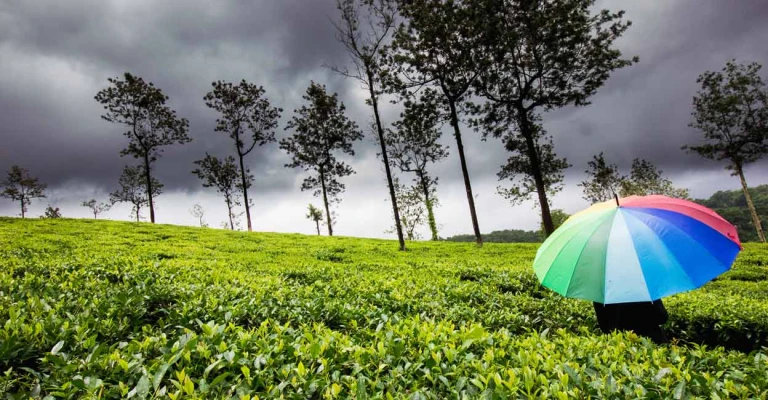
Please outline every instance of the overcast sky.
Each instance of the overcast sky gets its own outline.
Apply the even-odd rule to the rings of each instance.
[[[40,215],[48,203],[60,208],[65,217],[88,217],[88,210],[78,204],[89,197],[104,200],[114,188],[123,166],[137,161],[118,154],[127,142],[121,128],[100,120],[101,108],[92,97],[107,84],[107,79],[129,71],[157,85],[170,97],[169,105],[190,121],[191,144],[169,147],[156,165],[157,178],[165,184],[165,193],[157,199],[157,223],[195,224],[188,210],[197,202],[207,210],[206,221],[217,228],[226,217],[223,200],[192,176],[193,162],[207,151],[219,157],[235,153],[229,137],[213,131],[216,114],[206,108],[202,99],[213,80],[247,80],[263,86],[273,104],[285,110],[277,136],[286,137],[285,123],[301,102],[301,96],[311,80],[326,84],[347,105],[349,118],[366,127],[371,115],[360,86],[325,69],[324,64],[344,64],[347,55],[335,38],[330,20],[335,17],[334,0],[66,0],[0,0],[0,171],[4,175],[11,165],[20,165],[49,185],[48,198],[33,202],[30,215]],[[723,169],[724,165],[682,152],[679,146],[697,141],[699,134],[687,127],[698,73],[721,69],[729,58],[768,64],[768,3],[760,0],[600,1],[597,6],[624,10],[633,24],[617,45],[626,56],[639,55],[640,63],[614,73],[588,107],[563,109],[544,116],[546,130],[553,134],[556,151],[574,165],[566,174],[566,189],[553,199],[553,206],[573,213],[587,206],[577,185],[591,156],[601,151],[626,172],[634,157],[649,159],[679,186],[689,188],[694,197],[707,197],[718,190],[739,188],[739,182]],[[257,205],[252,211],[254,230],[313,233],[314,225],[304,218],[307,203],[322,204],[309,193],[299,191],[304,172],[283,168],[289,157],[274,144],[253,152],[246,161],[257,177],[251,193]],[[366,141],[355,144],[356,158],[347,160],[358,173],[344,180],[348,188],[338,209],[337,235],[390,238],[384,231],[392,226],[382,165],[368,133]],[[465,129],[464,139],[482,232],[508,228],[537,229],[538,213],[533,202],[513,208],[496,193],[496,173],[507,156],[497,141],[480,142],[478,134]],[[472,231],[454,140],[448,133],[443,138],[452,155],[431,169],[440,179],[436,214],[442,237]],[[746,169],[749,184],[768,183],[767,162]],[[116,206],[104,216],[111,219],[129,219],[130,206]],[[17,205],[0,198],[0,215],[18,215]],[[384,109],[385,124],[393,122],[398,110]]]

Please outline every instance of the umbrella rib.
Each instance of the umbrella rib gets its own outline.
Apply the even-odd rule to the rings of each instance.
[[[651,298],[650,291],[647,281],[645,278],[637,248],[633,239],[625,218],[626,213],[622,212],[621,216],[625,231],[629,238],[629,244],[632,248],[632,255],[635,259],[637,261],[637,265],[640,270],[640,277],[643,281],[645,288],[649,298]],[[605,274],[604,285],[606,285],[608,278],[608,262],[607,260],[609,252],[608,248],[606,248],[605,257],[606,257],[605,266]],[[607,287],[604,287],[604,293],[608,293],[607,292]],[[606,301],[607,300],[606,295],[607,294],[603,294]],[[609,241],[610,244],[610,238]]]
[[[572,282],[576,267],[578,267],[578,263],[586,248],[594,236],[601,227],[610,220],[611,225],[616,214],[614,211],[614,213],[606,215],[603,220],[599,222],[594,230],[590,234],[588,238],[585,242],[576,259],[576,264],[574,268],[574,271],[569,278],[568,284],[566,287],[566,296],[570,290],[570,286]],[[605,291],[605,280],[603,280],[603,298]],[[603,269],[605,269],[605,257],[603,263]],[[603,256],[606,257],[606,255]]]
[[[559,257],[563,251],[568,245],[568,244],[577,237],[573,234],[566,242],[558,251],[557,254],[553,258],[547,271],[543,278],[540,280],[542,285],[551,272],[553,268],[552,267]],[[569,276],[569,282],[565,289],[565,293],[561,293],[561,295],[565,296],[567,295],[568,287],[570,284],[570,280],[573,274],[572,273],[570,278]]]
[[[551,260],[550,267],[542,280],[542,284],[544,282],[549,274],[552,270],[551,266],[557,261],[561,254],[564,250],[572,241],[578,237],[577,235],[572,235],[563,245],[558,251],[556,255]],[[601,220],[615,214],[616,213],[610,214],[606,213],[606,215],[602,215],[594,218],[594,220],[590,220],[590,222],[594,222],[596,220]],[[565,288],[565,293],[561,294],[565,296],[567,295],[570,284],[573,277],[573,272],[571,275]],[[590,239],[596,230],[596,229],[590,233]],[[579,258],[581,255],[581,251],[582,253],[584,248],[583,246],[579,254]],[[578,263],[578,257],[575,262]],[[601,222],[598,226],[598,227],[602,225]],[[589,240],[588,238],[587,244]],[[586,242],[585,245],[586,248]]]
[[[604,210],[599,210],[586,213],[583,211],[572,216],[551,235],[547,239],[539,248],[539,252],[545,252],[552,244],[555,239],[581,224],[585,222],[594,221],[590,218],[599,219],[599,214],[608,210],[608,209]],[[578,216],[578,218],[573,218]]]
[[[689,281],[691,288],[697,288],[691,277],[686,270],[682,267],[682,263],[677,258],[664,241],[659,238],[658,242],[663,246],[666,251],[676,263],[678,267],[683,273]],[[644,226],[651,230],[651,232],[658,236],[652,227],[651,227],[642,220],[633,215],[632,215],[631,211],[625,214],[630,216]],[[655,218],[659,219],[651,214],[647,214]],[[650,288],[648,288],[648,289],[650,293]]]
[[[683,232],[684,236],[691,237],[687,233],[678,227],[651,213],[645,211],[639,208],[636,208],[631,211],[639,212],[649,216],[651,218],[667,225],[672,229]],[[721,266],[728,270],[730,269],[730,266],[726,265],[708,249],[702,245],[697,241],[691,238],[691,242],[693,243],[707,254]],[[674,257],[678,264],[682,266],[682,265],[674,254],[675,253],[670,253]],[[686,275],[691,279],[688,273],[685,269],[681,268]],[[641,220],[641,222],[648,227],[653,230],[650,226],[646,224]],[[701,287],[695,285],[693,287]],[[677,214],[684,215],[684,214],[677,213]],[[664,244],[662,239],[662,244]],[[685,217],[692,218],[687,216]]]
[[[730,224],[728,221],[716,212],[709,212],[714,211],[698,204],[689,201],[681,202],[661,196],[661,197],[656,199],[651,203],[647,204],[643,203],[639,205],[631,204],[632,203],[625,205],[630,208],[653,208],[653,204],[654,203],[659,203],[669,205],[674,205],[683,207],[700,212]]]
[[[544,254],[553,245],[555,240],[569,232],[575,228],[579,227],[580,224],[587,222],[592,222],[600,218],[600,215],[596,214],[594,215],[584,216],[584,218],[572,223],[568,225],[563,225],[559,228],[540,246],[534,261],[534,267],[540,259],[540,256]],[[549,272],[551,265],[559,256],[563,249],[564,248],[560,248],[555,257],[553,257],[549,264],[551,264],[547,268],[547,273],[544,274],[545,278]],[[566,244],[571,240],[569,238]],[[541,278],[542,283],[544,278]]]
[[[655,208],[677,213],[691,217],[719,232],[738,244],[740,249],[743,249],[737,230],[732,224],[719,214],[713,210],[699,204],[692,202],[678,199],[674,199],[656,195],[657,196],[645,196],[657,198],[652,203],[640,201],[638,205],[631,202],[626,207],[633,208]],[[685,213],[676,209],[666,208],[667,206],[672,207],[679,207],[685,209]],[[705,217],[700,219],[699,215]],[[655,207],[656,203],[660,207]]]

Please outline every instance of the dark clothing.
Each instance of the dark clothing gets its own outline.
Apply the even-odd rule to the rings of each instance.
[[[604,333],[609,333],[615,330],[624,331],[632,331],[638,335],[647,337],[657,343],[667,343],[666,335],[661,327],[668,319],[668,314],[661,300],[651,302],[642,302],[609,304],[593,303],[599,326]]]

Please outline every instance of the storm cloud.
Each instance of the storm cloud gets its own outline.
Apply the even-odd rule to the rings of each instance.
[[[224,219],[223,203],[191,174],[192,162],[207,152],[220,156],[233,153],[233,144],[227,136],[213,131],[216,115],[201,101],[212,81],[245,79],[264,86],[272,103],[284,109],[278,137],[288,135],[282,128],[301,102],[301,96],[311,80],[328,85],[348,106],[348,115],[366,130],[371,116],[359,84],[334,74],[322,65],[346,63],[348,57],[333,35],[334,0],[233,0],[212,2],[201,0],[132,1],[106,0],[5,0],[0,3],[0,173],[18,163],[49,185],[49,198],[35,203],[31,211],[40,213],[48,202],[61,207],[64,216],[87,217],[87,210],[77,205],[88,197],[104,198],[113,188],[123,166],[137,161],[117,154],[126,143],[122,128],[100,120],[101,108],[92,98],[110,78],[128,71],[154,83],[170,97],[170,105],[190,121],[192,144],[168,147],[156,166],[157,176],[165,185],[166,193],[158,199],[158,222],[193,225],[194,219],[187,211],[195,202],[205,205],[212,226]],[[705,197],[717,190],[739,187],[720,164],[681,152],[680,146],[697,141],[700,135],[688,126],[697,75],[707,70],[718,70],[730,59],[768,63],[768,4],[760,0],[648,2],[599,1],[598,8],[623,9],[633,24],[617,45],[627,57],[639,55],[640,63],[614,73],[589,106],[563,109],[544,115],[545,127],[554,137],[556,151],[574,166],[566,173],[566,189],[553,199],[553,206],[572,212],[586,206],[577,187],[590,156],[603,151],[608,159],[626,170],[636,156],[656,163],[677,185],[691,188],[693,196]],[[274,144],[258,149],[248,159],[249,167],[256,173],[254,226],[259,230],[312,233],[313,225],[303,217],[306,204],[316,200],[298,189],[304,173],[282,167],[289,159]],[[348,191],[338,209],[338,232],[343,235],[384,237],[390,222],[383,171],[371,139],[356,145],[357,157],[348,160],[358,173],[346,180]],[[482,230],[537,227],[538,217],[531,203],[513,208],[495,193],[497,171],[507,156],[496,141],[480,142],[478,133],[465,129],[465,142]],[[438,193],[442,206],[436,211],[444,236],[472,231],[452,137],[446,133],[444,141],[452,155],[432,169],[440,179]],[[751,166],[746,174],[751,184],[768,183],[765,162]],[[114,219],[128,219],[128,209],[118,206],[106,215]],[[0,216],[19,213],[10,202],[0,200]],[[392,122],[398,111],[389,106],[385,111],[386,122]]]

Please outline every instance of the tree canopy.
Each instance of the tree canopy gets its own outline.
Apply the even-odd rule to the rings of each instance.
[[[89,208],[94,215],[94,219],[98,218],[98,215],[109,210],[111,207],[111,205],[106,203],[100,203],[95,199],[90,199],[81,203],[81,206]]]
[[[405,185],[399,182],[399,179],[395,179],[395,185],[397,197],[400,205],[402,229],[409,241],[421,239],[421,235],[418,230],[427,221],[425,203],[420,189],[414,185]]]
[[[156,180],[151,176],[153,164],[161,154],[165,146],[188,143],[192,140],[188,135],[189,123],[187,119],[178,117],[175,110],[166,105],[168,97],[150,82],[145,82],[142,78],[126,72],[123,78],[108,78],[110,86],[98,92],[95,98],[106,110],[102,117],[106,121],[125,126],[129,129],[123,133],[129,138],[128,146],[119,152],[122,156],[129,155],[141,160],[143,164],[144,181],[151,222],[155,223],[154,203],[155,191],[152,186]]]
[[[305,217],[310,220],[314,222],[316,226],[317,234],[320,235],[320,224],[323,218],[323,212],[312,204],[308,204],[308,212]]]
[[[19,203],[22,218],[24,218],[32,199],[39,198],[46,198],[45,194],[46,184],[40,183],[38,178],[30,176],[29,171],[14,164],[7,174],[6,179],[0,182],[0,186],[3,190],[0,193],[0,197],[4,197]]]
[[[620,195],[623,197],[634,195],[642,196],[649,195],[662,195],[675,198],[686,199],[690,199],[689,190],[684,188],[678,188],[674,187],[671,181],[663,176],[663,172],[648,161],[643,159],[634,159],[632,163],[630,175],[622,180],[620,186]]]
[[[404,110],[401,114],[401,118],[394,124],[394,130],[388,135],[387,149],[390,153],[394,164],[400,171],[414,173],[414,183],[419,188],[420,194],[427,212],[427,220],[431,233],[431,240],[439,240],[434,210],[437,202],[436,189],[438,178],[431,175],[427,169],[427,165],[440,161],[448,156],[447,148],[438,142],[441,136],[441,115],[435,107],[435,103],[429,100],[421,102],[408,100],[404,105]]]
[[[242,190],[241,172],[235,163],[234,157],[228,156],[223,160],[211,155],[206,152],[206,157],[193,163],[198,166],[191,172],[203,181],[203,187],[210,188],[214,188],[224,196],[225,202],[227,207],[230,229],[235,231],[235,216],[233,208],[240,204],[237,192]],[[246,170],[246,185],[249,185],[251,181],[249,171]]]
[[[265,96],[266,92],[263,87],[241,80],[238,84],[222,81],[212,82],[213,90],[205,95],[204,100],[208,107],[220,113],[216,121],[215,131],[227,133],[234,142],[239,162],[240,182],[239,187],[243,194],[248,231],[252,231],[252,227],[248,189],[251,185],[254,176],[248,174],[244,161],[244,157],[253,151],[256,146],[262,146],[276,141],[274,134],[283,109],[273,106]]]
[[[738,64],[733,60],[728,62],[722,71],[708,71],[700,75],[696,81],[702,86],[693,99],[693,120],[689,125],[703,133],[704,144],[683,146],[685,150],[697,153],[703,157],[719,161],[726,161],[726,168],[739,177],[748,207],[751,213],[754,228],[760,241],[765,242],[762,224],[751,198],[744,172],[745,166],[762,158],[768,151],[768,89],[759,74],[762,65],[756,63]]]
[[[144,180],[147,175],[142,164],[138,166],[125,166],[121,175],[118,181],[119,188],[110,194],[110,202],[113,204],[124,202],[132,204],[132,211],[135,215],[136,222],[140,221],[142,208],[149,205],[149,200],[150,196],[147,192],[148,187],[152,188],[151,196],[156,196],[162,193],[163,186],[160,182],[153,178],[152,179],[151,185],[146,185]]]
[[[583,188],[583,198],[588,201],[594,204],[612,199],[620,190],[622,182],[624,181],[625,177],[621,175],[616,164],[610,164],[606,162],[602,152],[594,156],[592,160],[588,162],[588,169],[584,171],[588,177],[578,185]]]
[[[303,98],[307,104],[296,110],[286,129],[294,132],[292,135],[280,141],[280,148],[286,151],[291,157],[291,162],[285,165],[289,168],[299,168],[314,173],[304,179],[300,190],[313,190],[314,196],[322,196],[325,208],[326,222],[330,237],[333,233],[333,222],[329,203],[340,200],[338,196],[346,189],[340,178],[353,174],[354,170],[343,161],[337,159],[335,153],[340,152],[354,157],[353,143],[364,136],[355,123],[346,117],[344,104],[338,100],[338,94],[327,95],[325,86],[311,82]]]
[[[633,159],[630,175],[622,175],[616,164],[610,164],[606,162],[602,151],[588,163],[589,168],[585,172],[588,178],[579,184],[583,189],[583,198],[593,203],[611,200],[616,195],[623,197],[635,195],[639,196],[652,195],[662,195],[675,198],[689,199],[689,189],[675,187],[671,181],[663,175],[663,171],[654,166],[651,162],[644,159]]]
[[[700,75],[696,81],[702,86],[693,99],[692,127],[703,133],[704,144],[698,145],[687,145],[682,148],[696,153],[706,158],[727,161],[726,168],[733,171],[734,175],[738,174],[738,170],[746,165],[762,158],[768,151],[768,89],[759,74],[761,67],[758,63],[740,64],[730,60],[721,71],[708,71]]]
[[[569,105],[584,106],[609,77],[612,71],[632,64],[637,58],[625,59],[613,43],[628,29],[630,23],[623,20],[623,11],[613,12],[602,10],[593,14],[592,9],[596,0],[567,0],[559,1],[537,0],[479,0],[481,15],[481,29],[475,30],[480,37],[472,42],[480,46],[478,52],[483,56],[481,73],[474,83],[477,93],[489,100],[481,110],[486,114],[483,123],[494,126],[505,125],[512,133],[496,133],[497,137],[503,137],[510,151],[526,154],[524,159],[517,156],[506,170],[518,173],[527,172],[536,190],[546,233],[551,234],[554,229],[548,198],[554,187],[551,183],[558,180],[558,172],[568,164],[556,158],[553,146],[548,142],[539,121],[541,113]],[[529,194],[529,185],[523,185],[509,193],[514,197]],[[520,135],[511,147],[509,136]]]
[[[380,116],[379,101],[381,93],[382,59],[386,57],[386,44],[396,24],[397,6],[396,0],[335,0],[340,14],[339,21],[334,23],[337,33],[336,38],[346,49],[351,61],[352,69],[333,67],[333,70],[344,76],[358,81],[368,93],[366,103],[372,108],[374,120],[373,128],[377,136],[388,187],[400,250],[405,250],[405,243],[400,221],[400,214],[388,152],[385,146],[387,133]]]
[[[404,97],[413,96],[415,92],[427,93],[426,98],[433,102],[437,110],[441,112],[452,128],[460,163],[473,228],[478,246],[483,245],[461,133],[462,114],[468,109],[472,86],[483,67],[477,44],[473,40],[478,37],[476,30],[481,26],[483,15],[473,1],[448,1],[410,0],[398,3],[403,21],[395,32],[388,59],[389,68],[386,72],[386,81],[391,89]]]
[[[571,166],[565,158],[558,158],[554,152],[554,146],[551,139],[541,127],[535,125],[533,134],[535,150],[535,157],[540,166],[536,167],[530,153],[527,149],[527,142],[525,138],[515,134],[506,134],[503,139],[506,150],[511,154],[497,175],[500,180],[508,180],[512,183],[511,187],[499,186],[496,191],[513,204],[518,205],[527,200],[533,195],[538,193],[534,169],[538,169],[548,199],[563,189],[564,171]]]

